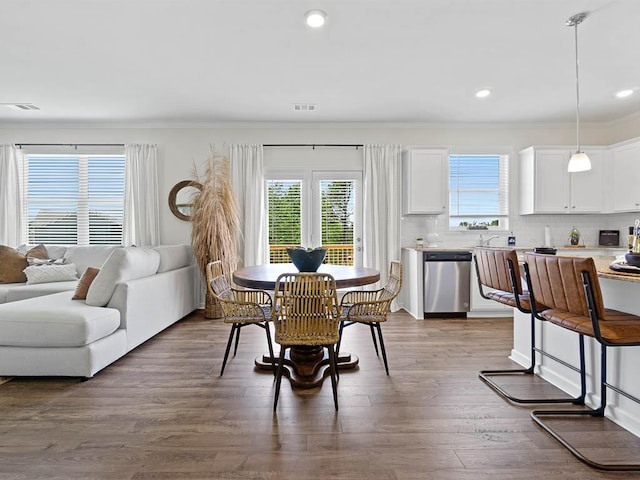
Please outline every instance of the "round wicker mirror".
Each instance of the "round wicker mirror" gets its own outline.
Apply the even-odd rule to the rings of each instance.
[[[190,221],[192,208],[195,197],[202,191],[202,185],[195,181],[185,180],[177,183],[173,186],[169,193],[168,201],[171,212],[178,218],[185,221]]]

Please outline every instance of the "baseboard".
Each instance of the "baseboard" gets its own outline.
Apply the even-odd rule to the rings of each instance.
[[[629,431],[636,436],[640,437],[640,421],[637,416],[632,413],[617,406],[608,405],[605,415],[615,423]]]
[[[514,349],[512,349],[511,354],[508,358],[526,368],[530,366],[531,362],[530,357],[524,355],[520,352],[519,352]]]

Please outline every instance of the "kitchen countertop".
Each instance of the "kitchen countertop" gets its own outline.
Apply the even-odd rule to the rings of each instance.
[[[566,256],[574,251],[577,256],[586,251],[598,251],[598,255],[591,255],[594,261],[599,277],[609,279],[629,282],[640,283],[640,274],[618,272],[610,269],[609,266],[616,258],[615,253],[621,253],[627,250],[623,247],[588,246],[584,248],[570,248],[556,247],[559,252]],[[473,251],[474,247],[452,247],[448,248],[442,247],[425,247],[420,249],[413,247],[404,247],[405,249],[420,252],[449,251]],[[532,251],[534,247],[515,247],[520,259],[523,252]],[[506,248],[504,247],[492,247],[495,248]]]
[[[617,257],[613,256],[602,256],[600,257],[593,257],[599,277],[602,278],[631,282],[640,283],[640,274],[627,273],[614,271],[609,268],[609,264]]]
[[[585,251],[591,251],[595,250],[603,253],[603,255],[613,255],[614,253],[628,250],[627,247],[619,246],[589,246],[576,248],[560,246],[561,247],[555,247],[558,251],[569,252],[574,252],[578,254]],[[418,252],[447,251],[473,251],[476,246],[452,246],[450,247],[424,247],[420,248],[412,247],[403,247],[404,249],[418,251]],[[498,248],[502,249],[507,248],[513,248],[518,252],[533,251],[535,247],[531,246],[527,247],[519,246],[514,247],[496,246],[490,246],[482,248]]]

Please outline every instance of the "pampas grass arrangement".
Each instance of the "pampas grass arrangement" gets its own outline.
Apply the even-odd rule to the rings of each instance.
[[[202,191],[195,199],[191,218],[192,226],[191,241],[195,257],[203,277],[206,279],[206,267],[208,263],[217,260],[221,260],[224,273],[228,276],[236,269],[238,261],[236,244],[240,234],[240,223],[237,203],[233,194],[231,182],[229,160],[212,148],[203,179],[198,179],[202,185]],[[222,311],[207,287],[207,294],[205,312],[206,318],[220,318]]]

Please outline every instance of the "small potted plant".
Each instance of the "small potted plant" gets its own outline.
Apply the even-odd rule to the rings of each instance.
[[[424,240],[422,237],[418,237],[417,239],[416,237],[416,249],[422,249],[424,246]]]
[[[571,246],[575,246],[579,245],[579,243],[581,235],[578,229],[574,226],[571,231],[570,234],[569,238],[570,244]]]

